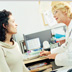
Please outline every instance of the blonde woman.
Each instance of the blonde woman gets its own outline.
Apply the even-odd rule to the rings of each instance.
[[[50,51],[42,51],[40,54],[41,56],[46,55],[47,57],[47,58],[51,59],[55,59],[55,62],[57,66],[72,66],[72,16],[71,9],[69,5],[70,4],[68,4],[65,2],[60,2],[58,3],[52,7],[52,10],[54,17],[58,23],[63,23],[67,26],[66,35],[66,40],[64,44],[57,48],[53,49]]]
[[[2,10],[4,11],[0,11],[0,69],[1,71],[0,72],[29,72],[29,71],[25,66],[23,61],[23,57],[18,45],[17,42],[16,42],[12,39],[12,35],[17,33],[17,24],[15,23],[15,19],[13,17],[11,12],[6,10]]]

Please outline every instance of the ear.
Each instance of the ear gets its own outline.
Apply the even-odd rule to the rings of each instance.
[[[6,30],[6,27],[3,23],[3,26]]]

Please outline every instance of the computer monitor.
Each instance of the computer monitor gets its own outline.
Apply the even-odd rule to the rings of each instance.
[[[51,30],[49,29],[50,30],[45,30],[43,31],[30,34],[26,35],[23,34],[24,39],[26,44],[27,50],[28,50],[27,40],[36,39],[34,38],[39,38],[41,48],[42,46],[43,48],[43,42],[46,41],[50,42],[51,36]]]
[[[24,40],[26,44],[27,50],[29,50],[28,46],[27,41],[32,39],[39,38],[41,48],[42,46],[43,48],[43,43],[44,41],[48,41],[50,43],[51,42],[52,34],[52,30],[56,29],[55,30],[57,29],[58,32],[62,27],[65,32],[65,26],[59,26],[61,27],[57,27],[53,29],[50,29],[38,32],[30,34],[24,35],[23,33]]]

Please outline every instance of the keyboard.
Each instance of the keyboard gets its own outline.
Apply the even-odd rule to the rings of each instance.
[[[36,55],[23,55],[23,60],[30,60],[36,58],[37,58],[41,55],[38,54],[34,54]]]
[[[33,52],[29,54],[27,53],[23,54],[23,60],[29,60],[40,57],[40,52],[42,51],[37,51]]]

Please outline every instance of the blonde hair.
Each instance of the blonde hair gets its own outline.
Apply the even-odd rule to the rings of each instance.
[[[66,12],[68,17],[72,19],[71,7],[70,7],[68,3],[64,2],[60,2],[58,3],[53,6],[52,7],[52,12],[54,15],[55,10],[61,10],[62,12]]]

